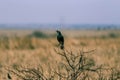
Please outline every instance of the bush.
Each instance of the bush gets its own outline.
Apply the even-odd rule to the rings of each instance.
[[[31,36],[39,38],[49,38],[47,37],[49,36],[44,33],[40,31],[36,31],[32,33]]]
[[[55,64],[50,67],[49,63],[47,66],[48,67],[47,69],[45,68],[46,69],[45,71],[41,65],[40,65],[36,68],[32,68],[20,66],[17,66],[13,68],[9,68],[8,71],[9,72],[12,74],[16,75],[19,79],[26,80],[116,80],[120,79],[120,71],[114,68],[105,68],[105,67],[101,65],[102,66],[96,66],[95,61],[91,58],[90,58],[87,56],[85,56],[95,51],[93,50],[86,52],[80,51],[80,52],[76,54],[72,51],[69,51],[65,50],[61,51],[55,50],[57,54],[61,56],[63,58],[62,61],[61,61],[57,64]],[[56,71],[56,69],[52,69],[54,65],[59,65],[56,67],[58,67]],[[46,70],[48,75],[45,74]],[[108,72],[107,74],[105,73]]]
[[[117,38],[119,36],[117,34],[113,33],[109,33],[109,37],[112,38]]]

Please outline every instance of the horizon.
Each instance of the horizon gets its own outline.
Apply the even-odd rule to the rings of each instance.
[[[50,0],[52,1],[47,0],[43,1],[44,0],[22,0],[18,1],[14,0],[1,0],[0,3],[0,11],[1,9],[0,18],[0,24],[19,24],[38,23],[47,24],[51,23],[64,24],[120,24],[120,9],[119,11],[120,4],[119,6],[120,1],[118,0],[84,0],[86,1],[80,0],[82,1],[76,0],[60,0],[62,1],[54,0]]]
[[[100,30],[115,29],[120,29],[120,24],[64,24],[66,25],[62,24],[64,25],[58,24],[33,24],[29,23],[31,24],[0,24],[0,29],[51,29],[55,30],[60,29],[77,29],[75,30],[80,29],[94,29],[97,30],[95,29]]]

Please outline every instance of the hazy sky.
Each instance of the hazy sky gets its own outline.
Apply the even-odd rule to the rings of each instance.
[[[120,24],[120,0],[0,0],[0,23],[62,23],[60,22],[67,23],[88,23],[93,24],[91,23],[106,24]]]

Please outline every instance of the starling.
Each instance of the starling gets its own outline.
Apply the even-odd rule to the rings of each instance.
[[[57,39],[59,43],[61,49],[64,49],[64,38],[61,32],[57,30],[56,33],[57,31]]]

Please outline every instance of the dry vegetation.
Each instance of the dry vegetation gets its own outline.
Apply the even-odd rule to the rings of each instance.
[[[7,74],[9,73],[12,78],[12,80],[119,80],[120,78],[120,31],[118,30],[105,30],[101,31],[97,30],[62,30],[63,34],[65,38],[65,50],[60,50],[58,46],[58,43],[56,39],[56,35],[55,31],[51,30],[47,31],[43,31],[23,30],[1,30],[0,33],[0,80],[7,80]]]

